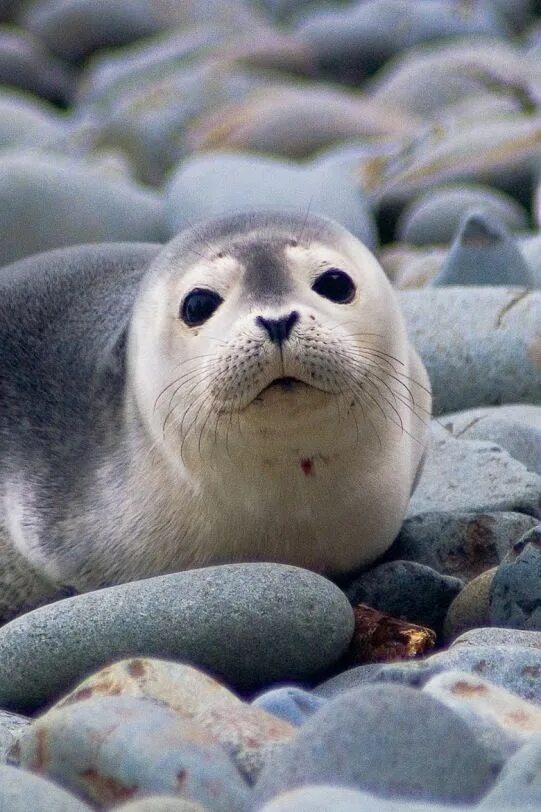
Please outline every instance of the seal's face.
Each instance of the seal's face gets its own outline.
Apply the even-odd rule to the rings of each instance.
[[[369,415],[379,411],[396,422],[397,406],[412,398],[411,381],[402,374],[396,347],[404,340],[400,318],[387,279],[369,251],[343,229],[318,218],[273,217],[270,222],[262,215],[218,221],[200,233],[195,228],[166,247],[151,271],[151,283],[143,290],[134,321],[136,374],[144,384],[143,408],[157,441],[163,442],[185,461],[204,453],[246,456],[246,450],[281,454],[293,448],[296,455],[327,454],[349,445],[368,431],[376,442],[380,437]]]

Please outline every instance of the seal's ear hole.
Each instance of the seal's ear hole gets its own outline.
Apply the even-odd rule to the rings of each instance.
[[[336,268],[332,268],[319,275],[311,287],[318,294],[336,303],[343,304],[349,303],[353,300],[356,290],[354,283],[350,276],[342,270]]]
[[[188,327],[195,327],[200,325],[208,320],[223,301],[222,297],[216,292],[212,290],[201,288],[195,288],[187,294],[180,307],[180,317]]]

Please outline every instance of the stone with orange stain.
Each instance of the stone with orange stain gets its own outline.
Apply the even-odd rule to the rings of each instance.
[[[246,812],[250,795],[249,788],[229,756],[212,735],[194,720],[180,714],[156,700],[141,696],[99,696],[54,707],[33,722],[20,737],[16,757],[21,767],[58,782],[85,800],[102,807],[142,798],[151,794],[165,794],[196,802],[216,812],[226,809],[232,812]]]
[[[84,701],[92,697],[117,695],[147,697],[163,704],[183,717],[191,720],[203,728],[226,749],[244,775],[250,780],[254,780],[268,754],[274,747],[291,739],[295,731],[293,726],[262,709],[243,702],[234,694],[210,676],[190,666],[170,661],[139,657],[120,661],[99,671],[85,680],[54,707],[60,708]]]
[[[516,694],[470,673],[454,670],[449,670],[430,679],[423,689],[453,710],[477,732],[485,742],[501,755],[502,762],[532,737],[541,735],[541,707],[537,704],[523,699]]]

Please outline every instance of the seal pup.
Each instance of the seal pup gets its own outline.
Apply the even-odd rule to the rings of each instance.
[[[225,217],[186,230],[160,251],[154,246],[106,246],[64,249],[25,260],[0,271],[0,553],[3,563],[0,615],[5,617],[62,595],[183,569],[236,561],[272,561],[290,563],[335,576],[370,563],[388,548],[398,532],[427,444],[431,397],[427,374],[409,339],[393,290],[372,253],[342,227],[321,217],[261,212]]]

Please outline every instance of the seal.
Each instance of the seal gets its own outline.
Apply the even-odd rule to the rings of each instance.
[[[390,546],[398,531],[421,466],[427,442],[431,397],[427,373],[407,337],[404,321],[391,286],[372,253],[342,227],[324,218],[270,212],[223,217],[188,229],[161,249],[152,245],[107,245],[60,249],[19,262],[0,271],[0,559],[3,563],[0,614],[3,619],[56,597],[159,574],[220,563],[261,560],[290,563],[334,576],[373,562]]]

